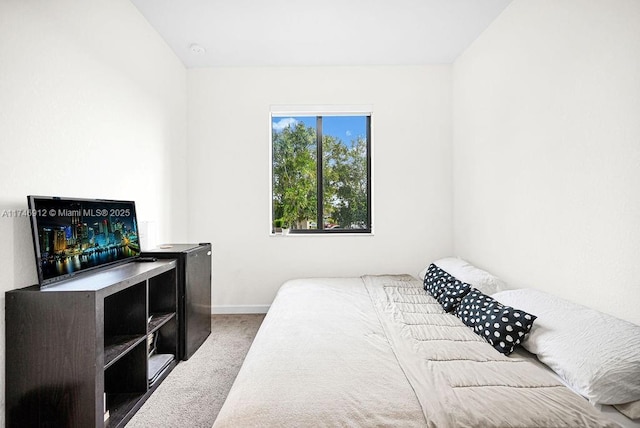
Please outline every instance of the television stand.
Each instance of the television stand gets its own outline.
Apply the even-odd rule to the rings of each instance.
[[[123,427],[174,367],[178,360],[177,276],[175,260],[163,260],[149,263],[129,263],[82,275],[49,288],[40,289],[38,285],[6,292],[6,386],[6,421],[8,427],[49,426]],[[149,358],[157,369],[151,374]]]

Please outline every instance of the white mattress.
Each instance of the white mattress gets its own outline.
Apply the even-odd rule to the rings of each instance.
[[[319,426],[379,426],[428,427],[504,425],[505,420],[517,419],[515,426],[532,425],[531,421],[548,421],[558,426],[608,426],[613,418],[601,419],[591,406],[534,365],[517,361],[517,372],[506,366],[516,366],[472,333],[468,335],[463,324],[454,316],[442,313],[433,299],[421,291],[421,282],[408,276],[403,277],[333,278],[294,280],[283,284],[263,323],[213,427],[266,426],[290,427]],[[454,339],[430,344],[423,339],[453,333]],[[481,384],[497,376],[508,384],[484,388]],[[452,328],[434,328],[434,321]],[[471,355],[471,359],[458,360],[458,355]],[[550,418],[540,417],[547,409]],[[470,391],[482,387],[476,396]],[[494,367],[485,372],[484,365]]]
[[[379,323],[361,278],[291,280],[283,285],[264,320],[223,407],[214,424],[215,428],[226,427],[286,426],[293,427],[324,426],[328,427],[349,426],[388,426],[421,427],[425,425],[421,407],[396,360]]]

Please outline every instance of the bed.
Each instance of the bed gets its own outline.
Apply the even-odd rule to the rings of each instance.
[[[594,405],[565,385],[565,381],[519,346],[509,356],[499,351],[454,313],[447,313],[439,300],[425,290],[425,281],[408,275],[288,280],[280,289],[264,320],[229,394],[214,424],[214,428],[275,426],[282,427],[368,427],[372,426],[425,427],[495,427],[500,426],[529,427],[595,427],[640,426],[617,412],[608,406]],[[473,290],[490,288],[499,294],[501,286],[487,287],[488,273],[471,267],[455,274],[474,286]],[[636,394],[632,375],[630,394]],[[464,300],[453,296],[459,307]]]

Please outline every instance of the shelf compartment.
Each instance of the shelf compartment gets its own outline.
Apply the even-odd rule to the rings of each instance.
[[[141,405],[148,395],[146,360],[146,348],[144,339],[129,351],[125,353],[108,368],[104,370],[104,381],[106,397],[106,407],[109,412],[109,418],[106,426],[117,427],[124,425]]]
[[[146,338],[146,281],[135,284],[123,290],[108,296],[104,300],[104,365],[105,369],[109,367]]]
[[[175,360],[175,354],[155,354],[149,357],[148,368],[148,380],[150,387],[154,384],[170,366]]]
[[[175,312],[177,307],[177,292],[176,271],[172,270],[149,279],[148,292],[148,308],[150,314],[157,313],[162,313]]]
[[[177,354],[177,317],[176,313],[171,313],[169,314],[162,314],[151,326],[150,322],[147,344],[147,348],[150,356],[153,354],[171,354],[175,357]]]
[[[157,377],[155,381],[149,385],[149,390],[151,394],[159,385],[169,374],[178,363],[178,362],[174,357],[173,361],[171,361],[167,367],[160,371],[160,373]]]
[[[176,316],[176,312],[171,312],[169,313],[157,313],[151,314],[151,319],[148,323],[148,333],[152,333],[156,331],[166,323]]]
[[[104,426],[114,427],[119,425],[121,421],[125,420],[130,413],[136,408],[144,394],[132,393],[116,393],[112,394],[107,394],[107,407],[109,411],[109,418]]]
[[[104,351],[104,368],[107,369],[124,355],[140,343],[145,340],[146,336],[144,335],[121,335],[119,336],[112,336],[105,338]]]

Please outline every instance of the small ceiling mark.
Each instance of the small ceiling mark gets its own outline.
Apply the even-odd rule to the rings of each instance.
[[[190,45],[190,52],[196,55],[201,55],[205,53],[206,53],[206,49],[203,47],[195,43]]]

